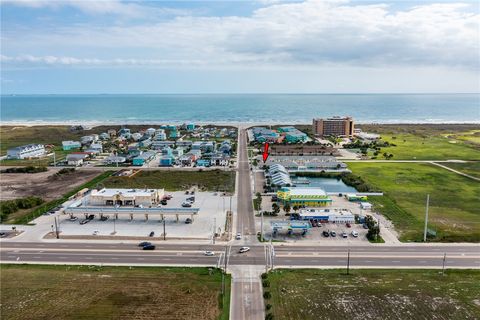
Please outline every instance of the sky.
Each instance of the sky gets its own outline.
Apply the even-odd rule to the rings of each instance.
[[[480,1],[455,2],[445,1],[368,1],[328,0],[285,1],[271,0],[236,1],[149,1],[1,0],[1,94],[165,93],[480,93]]]

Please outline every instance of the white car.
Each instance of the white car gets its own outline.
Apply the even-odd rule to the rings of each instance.
[[[242,247],[239,249],[239,253],[244,253],[249,251],[251,249],[248,247]]]
[[[359,235],[357,231],[353,230],[351,233],[353,237],[358,237],[358,235]]]
[[[214,256],[214,252],[210,251],[205,251],[204,254],[206,256]]]
[[[237,233],[235,237],[236,240],[241,240],[242,237],[240,233]]]

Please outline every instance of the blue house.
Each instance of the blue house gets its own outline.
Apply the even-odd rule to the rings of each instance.
[[[160,162],[159,165],[162,166],[173,166],[174,162],[174,158],[170,156],[163,156],[160,158]]]
[[[134,166],[142,166],[150,161],[154,158],[156,153],[151,151],[147,152],[145,152],[134,158],[133,158],[132,162]]]
[[[196,161],[196,165],[199,167],[209,167],[211,164],[210,160],[202,159],[200,159]]]
[[[78,141],[62,141],[62,147],[64,151],[66,151],[74,149],[79,149],[81,147],[81,143]]]
[[[190,132],[195,130],[195,124],[193,123],[188,123],[186,126],[187,131],[191,131]]]

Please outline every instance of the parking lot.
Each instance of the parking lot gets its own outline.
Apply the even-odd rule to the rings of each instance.
[[[301,230],[294,231],[292,235],[288,235],[286,231],[279,231],[273,238],[274,240],[291,242],[302,241],[312,241],[332,244],[367,243],[366,235],[368,230],[364,229],[362,224],[351,224],[350,228],[343,223],[323,223],[318,227],[313,227],[303,236]],[[369,210],[361,210],[358,202],[350,202],[342,196],[331,195],[332,205],[326,208],[337,208],[348,209],[354,214],[364,215],[373,213]],[[277,217],[264,216],[264,233],[266,239],[270,239],[272,232],[270,223],[273,221],[287,221],[291,218],[285,215],[285,211],[281,210]],[[269,196],[262,197],[262,209],[268,211],[272,211],[272,202]],[[257,229],[261,230],[261,219],[257,216],[256,221]],[[351,231],[356,231],[359,235],[355,238]],[[323,235],[324,230],[328,232],[329,236],[327,237]],[[346,238],[342,237],[343,231],[347,234]],[[330,235],[333,230],[335,236]]]
[[[138,214],[134,214],[133,221],[128,214],[119,214],[118,219],[116,221],[113,214],[104,216],[109,216],[108,220],[104,221],[100,220],[98,215],[92,220],[82,225],[79,223],[86,218],[83,214],[76,214],[77,220],[73,221],[70,220],[70,215],[61,215],[60,218],[59,228],[62,236],[89,236],[144,237],[148,237],[153,230],[154,234],[153,238],[163,239],[163,230],[164,226],[159,215],[149,214],[148,221],[143,213]],[[191,208],[199,208],[198,214],[193,216],[193,222],[186,225],[185,221],[191,215],[180,215],[178,223],[175,215],[165,215],[165,227],[167,239],[211,239],[215,224],[215,228],[219,234],[223,233],[225,228],[226,211],[229,210],[229,204],[230,198],[222,196],[220,193],[206,192],[195,192],[195,201]],[[173,197],[164,208],[180,208],[185,199],[191,196],[184,193],[186,192],[165,192]]]

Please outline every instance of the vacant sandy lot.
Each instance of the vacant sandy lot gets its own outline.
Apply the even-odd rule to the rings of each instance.
[[[6,200],[31,196],[37,196],[42,198],[47,201],[58,198],[62,195],[78,186],[83,184],[101,173],[101,171],[87,170],[77,170],[73,173],[54,177],[55,173],[61,169],[49,168],[48,171],[33,174],[23,173],[0,173],[0,200]]]

